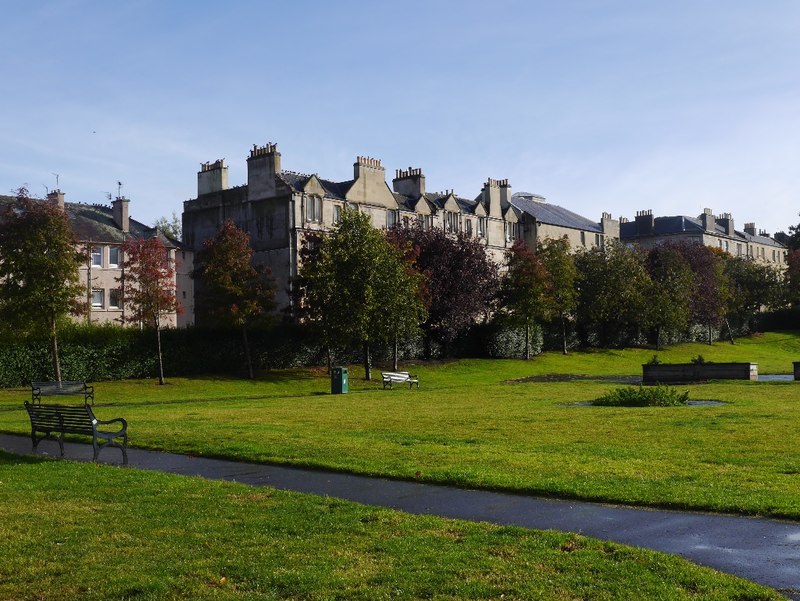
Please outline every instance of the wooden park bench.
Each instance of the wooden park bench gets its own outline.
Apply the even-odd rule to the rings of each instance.
[[[92,461],[97,461],[98,455],[101,449],[107,447],[121,448],[123,459],[123,464],[128,464],[127,451],[127,421],[121,417],[106,421],[97,420],[89,404],[79,406],[55,405],[44,405],[26,402],[24,404],[29,415],[31,423],[31,435],[34,451],[40,441],[45,439],[56,440],[59,444],[61,456],[64,457],[64,434],[74,434],[91,436],[94,453]],[[120,430],[112,431],[98,428],[113,423],[120,423]],[[43,434],[37,438],[37,433]],[[121,438],[121,443],[116,441]]]
[[[87,385],[85,381],[47,381],[45,382],[31,382],[32,402],[41,404],[42,397],[76,395],[84,397],[84,404],[94,404],[94,390],[93,386]]]
[[[383,388],[385,389],[388,383],[390,389],[393,389],[393,383],[403,383],[408,382],[410,390],[415,383],[419,390],[419,380],[417,376],[412,375],[408,372],[382,372],[382,376]]]

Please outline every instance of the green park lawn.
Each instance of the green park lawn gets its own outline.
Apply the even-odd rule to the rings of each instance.
[[[325,370],[283,370],[269,373],[254,382],[222,378],[171,378],[163,388],[151,381],[104,382],[96,383],[97,413],[101,420],[123,415],[129,422],[131,446],[236,459],[322,468],[491,489],[634,504],[800,518],[800,451],[795,443],[800,416],[800,390],[794,382],[721,382],[688,386],[691,400],[723,400],[723,405],[658,408],[622,408],[579,406],[620,385],[610,380],[524,381],[527,377],[560,374],[601,377],[641,375],[641,364],[654,354],[650,349],[543,355],[532,360],[469,360],[404,366],[420,375],[421,389],[382,390],[379,380],[365,383],[358,367],[351,367],[350,394],[332,396]],[[758,361],[761,372],[789,373],[792,361],[800,358],[800,335],[779,333],[712,345],[681,345],[658,354],[663,362],[687,361],[701,353],[707,361]],[[30,426],[21,404],[29,393],[27,389],[0,391],[0,431],[26,433]]]
[[[136,599],[296,599],[313,600],[346,599],[618,599],[780,599],[775,591],[666,555],[574,535],[411,515],[332,499],[214,481],[92,464],[13,456],[0,452],[0,536],[4,547],[0,564],[0,599],[22,601]]]
[[[532,360],[471,360],[403,365],[420,376],[421,389],[381,390],[380,380],[366,383],[358,366],[350,366],[350,394],[333,396],[323,369],[281,370],[268,373],[253,382],[222,377],[170,378],[164,387],[151,380],[95,383],[99,418],[126,417],[132,446],[245,460],[316,467],[465,486],[626,503],[800,518],[800,452],[794,443],[800,418],[800,389],[796,383],[719,382],[689,386],[691,400],[723,400],[723,405],[649,408],[612,408],[581,405],[620,385],[615,380],[638,375],[653,350],[621,350],[542,355]],[[570,535],[415,516],[319,497],[100,465],[17,457],[0,452],[0,539],[5,541],[0,569],[0,599],[407,599],[536,598],[559,599],[778,599],[773,591],[661,554]],[[758,361],[761,373],[788,373],[800,355],[800,335],[784,332],[713,345],[684,345],[658,353],[662,362],[684,362],[701,353],[707,361]],[[0,390],[0,431],[27,434],[30,426],[21,402],[31,395],[27,388]]]

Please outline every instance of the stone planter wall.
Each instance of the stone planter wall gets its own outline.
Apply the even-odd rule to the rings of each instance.
[[[665,364],[653,365],[647,364],[643,365],[643,383],[668,383],[691,382],[720,379],[751,380],[758,380],[758,363],[713,363],[691,364]],[[795,378],[798,379],[798,363],[795,363]]]

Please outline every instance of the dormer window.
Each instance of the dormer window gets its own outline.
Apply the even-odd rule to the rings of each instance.
[[[458,213],[452,212],[446,212],[445,216],[446,224],[446,233],[457,233],[459,230],[458,217],[459,217]]]
[[[321,223],[322,219],[322,199],[318,196],[311,196],[306,198],[306,221],[309,222]]]

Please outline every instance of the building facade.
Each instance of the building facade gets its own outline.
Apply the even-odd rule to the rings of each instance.
[[[85,315],[73,317],[77,321],[100,324],[114,323],[119,325],[125,323],[126,309],[122,298],[119,279],[124,276],[122,243],[131,238],[150,238],[157,236],[164,245],[175,268],[176,293],[183,314],[169,313],[162,322],[165,327],[186,327],[194,323],[194,282],[191,276],[193,268],[193,252],[181,243],[129,217],[129,199],[120,196],[109,205],[65,202],[65,193],[57,189],[47,195],[47,201],[58,205],[67,215],[80,247],[87,251],[87,262],[79,268],[80,281],[85,282],[87,310]],[[6,196],[0,196],[0,205],[16,203],[16,199]]]
[[[428,192],[421,168],[397,169],[389,186],[380,159],[358,156],[353,166],[352,180],[336,182],[313,174],[303,174],[284,170],[276,143],[252,147],[247,160],[247,184],[229,187],[228,168],[222,160],[202,164],[197,176],[197,197],[184,202],[182,221],[184,243],[192,250],[200,251],[204,242],[215,235],[224,221],[229,219],[249,234],[256,262],[269,266],[276,281],[276,300],[279,310],[290,304],[292,280],[299,271],[299,251],[306,233],[330,230],[336,225],[344,208],[355,209],[370,216],[373,225],[378,228],[405,227],[440,228],[453,235],[461,234],[480,240],[492,260],[502,265],[507,251],[519,237],[534,249],[539,240],[568,236],[574,248],[601,246],[607,238],[619,238],[619,223],[606,214],[597,223],[546,202],[543,197],[525,193],[513,194],[508,181],[489,178],[475,198],[469,199],[458,195],[452,190]]]
[[[746,223],[742,232],[735,229],[733,216],[728,212],[715,216],[710,208],[706,208],[697,218],[686,216],[672,216],[654,217],[651,209],[637,212],[634,221],[622,220],[620,227],[620,237],[623,242],[634,243],[646,248],[668,241],[679,241],[703,244],[710,247],[717,248],[734,256],[747,256],[760,263],[774,266],[783,269],[787,262],[787,247],[763,231],[757,232],[755,223]]]

